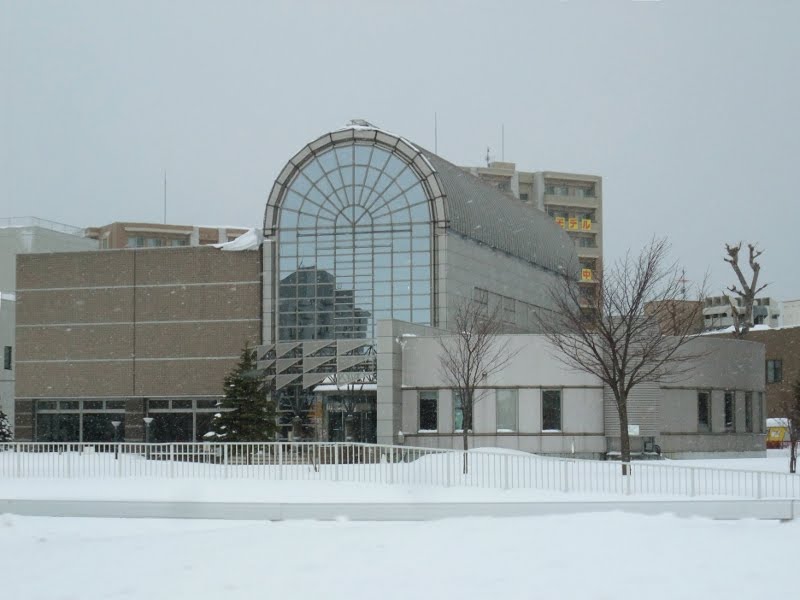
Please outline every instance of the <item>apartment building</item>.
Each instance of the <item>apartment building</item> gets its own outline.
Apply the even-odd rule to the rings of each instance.
[[[517,171],[515,163],[494,161],[483,167],[463,167],[467,171],[500,190],[549,214],[574,242],[580,266],[581,293],[588,297],[595,294],[598,286],[597,276],[602,266],[602,178],[598,176],[548,171],[535,172]]]
[[[247,228],[223,226],[219,227],[163,224],[128,222],[116,222],[96,227],[90,227],[85,230],[85,237],[97,240],[101,249],[172,247],[208,245],[231,241],[246,232]]]
[[[708,331],[728,328],[734,325],[733,315],[734,311],[741,323],[744,316],[744,309],[740,297],[733,298],[727,295],[707,297],[704,301],[703,313],[704,329]],[[753,325],[765,325],[772,328],[780,326],[781,303],[773,298],[765,297],[756,299],[753,308]]]

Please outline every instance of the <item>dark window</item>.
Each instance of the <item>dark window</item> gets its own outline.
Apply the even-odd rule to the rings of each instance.
[[[753,411],[752,392],[747,391],[749,392],[745,392],[745,428],[747,432],[753,432]]]
[[[438,431],[438,391],[419,391],[419,431]]]
[[[698,393],[698,432],[711,432],[710,392],[703,391]]]
[[[529,197],[528,193],[520,193],[520,200],[524,202],[527,202],[529,198]]]
[[[782,360],[766,360],[766,379],[767,383],[777,383],[782,381]]]
[[[12,346],[4,346],[4,370],[12,370]]]
[[[724,425],[726,431],[734,431],[735,427],[735,394],[731,391],[726,391],[724,395]]]
[[[543,390],[542,395],[542,431],[561,431],[562,427],[561,420],[561,390]]]

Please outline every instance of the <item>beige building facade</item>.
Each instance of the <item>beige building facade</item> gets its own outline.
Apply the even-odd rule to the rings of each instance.
[[[121,420],[124,438],[131,441],[144,439],[143,416],[159,414],[151,440],[193,441],[201,437],[222,393],[222,380],[236,363],[245,344],[260,343],[260,253],[256,251],[229,252],[209,247],[193,247],[19,255],[17,264],[16,329],[16,439],[50,441],[109,441],[114,436],[110,421]]]
[[[98,241],[100,249],[142,248],[196,246],[223,243],[231,241],[248,231],[244,228],[234,227],[216,227],[129,222],[116,222],[102,226],[86,228],[85,237]]]

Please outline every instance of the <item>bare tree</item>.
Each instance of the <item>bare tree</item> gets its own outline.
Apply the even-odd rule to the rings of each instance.
[[[620,424],[622,474],[629,474],[630,444],[628,425],[628,398],[634,386],[646,382],[676,381],[692,370],[692,364],[700,355],[685,348],[697,330],[698,317],[702,309],[702,302],[685,300],[684,282],[678,265],[667,263],[669,246],[666,240],[653,239],[636,258],[629,254],[598,274],[598,285],[594,293],[582,293],[574,274],[564,274],[550,291],[554,312],[539,315],[539,326],[552,344],[554,357],[570,367],[585,371],[598,377],[613,393]]]
[[[732,318],[736,337],[742,339],[753,325],[753,308],[757,294],[769,285],[767,283],[757,288],[760,266],[756,259],[764,252],[756,249],[755,245],[748,243],[749,255],[749,263],[752,273],[750,283],[746,279],[739,264],[739,253],[741,249],[742,243],[735,245],[725,245],[728,256],[724,260],[730,264],[738,279],[741,287],[731,285],[727,289],[741,300],[741,308],[729,297],[732,313]]]
[[[463,469],[465,474],[468,469],[467,451],[469,446],[469,434],[473,428],[474,407],[481,387],[485,385],[488,379],[503,369],[518,352],[510,348],[510,339],[499,336],[503,329],[503,323],[500,317],[501,306],[497,306],[491,311],[487,304],[482,304],[473,300],[465,300],[454,307],[452,322],[452,334],[441,338],[440,371],[445,382],[456,392],[458,404],[461,410],[464,457]]]

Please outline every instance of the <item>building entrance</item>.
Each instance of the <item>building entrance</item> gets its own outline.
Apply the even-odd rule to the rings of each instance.
[[[349,391],[323,395],[323,400],[325,427],[328,441],[336,442],[377,443],[377,423],[376,391]]]

